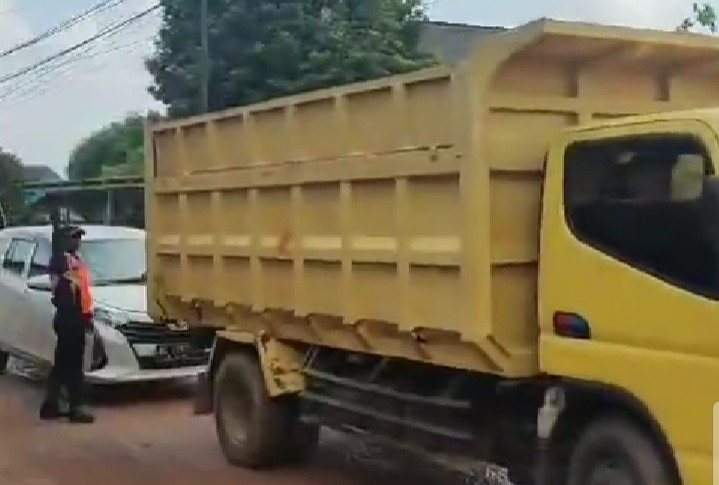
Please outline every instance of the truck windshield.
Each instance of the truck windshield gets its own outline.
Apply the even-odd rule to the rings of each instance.
[[[94,285],[105,285],[121,284],[144,283],[146,278],[145,240],[134,238],[132,239],[116,239],[83,241],[80,252],[90,270]]]

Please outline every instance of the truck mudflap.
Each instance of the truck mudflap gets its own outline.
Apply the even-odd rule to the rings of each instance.
[[[213,404],[212,389],[210,383],[209,372],[206,370],[198,375],[197,380],[194,397],[193,408],[193,415],[205,415],[213,413]]]
[[[211,369],[213,368],[216,355],[217,343],[217,337],[215,337],[211,349],[206,368],[197,376],[197,380],[195,388],[193,407],[193,415],[204,415],[211,414],[214,408],[212,387],[211,382]]]

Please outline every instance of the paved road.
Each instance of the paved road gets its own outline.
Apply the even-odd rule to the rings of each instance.
[[[258,474],[230,467],[223,459],[217,444],[211,417],[192,416],[187,386],[166,386],[122,388],[98,393],[95,397],[98,422],[91,426],[75,426],[64,423],[42,423],[36,417],[41,395],[40,386],[23,377],[0,376],[0,485],[144,485],[167,483],[174,485],[196,485],[203,482],[215,485],[311,485],[319,483],[330,485],[349,485],[409,483],[416,485],[459,485],[479,482],[463,477],[458,477],[373,443],[332,433],[325,433],[320,452],[314,463],[307,469]]]

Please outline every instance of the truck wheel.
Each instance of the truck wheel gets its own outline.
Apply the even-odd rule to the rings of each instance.
[[[568,475],[568,485],[674,485],[666,466],[663,462],[662,457],[652,440],[630,422],[621,418],[605,418],[590,424],[579,440],[571,456]]]
[[[9,359],[9,354],[5,352],[0,350],[0,375],[5,374],[8,365]]]
[[[218,436],[224,455],[231,464],[252,469],[264,469],[281,464],[287,459],[284,452],[291,443],[291,433],[294,418],[290,404],[286,398],[272,399],[267,394],[261,368],[254,356],[237,352],[225,356],[215,377],[214,394],[215,419]]]

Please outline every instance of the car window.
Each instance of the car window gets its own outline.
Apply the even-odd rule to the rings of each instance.
[[[21,275],[24,273],[25,267],[35,250],[35,242],[27,239],[13,239],[7,252],[2,264],[3,269],[14,274]]]
[[[28,276],[30,277],[49,274],[49,267],[51,255],[51,250],[50,245],[39,240],[36,249],[32,259]]]

